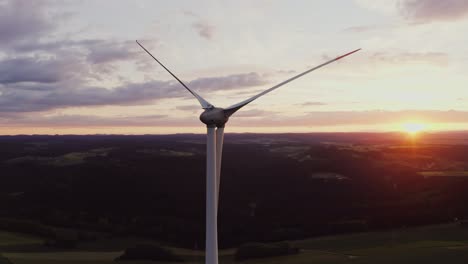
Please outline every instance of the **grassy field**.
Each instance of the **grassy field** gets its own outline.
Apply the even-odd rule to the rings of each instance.
[[[356,264],[385,263],[421,263],[430,264],[434,263],[459,264],[468,263],[468,228],[454,224],[414,228],[382,232],[374,232],[325,237],[289,242],[301,248],[301,254],[281,257],[250,260],[241,262],[251,264],[278,264],[282,263],[295,264],[317,263],[332,264],[338,264],[351,263]],[[149,242],[135,239],[124,239],[103,240],[81,245],[76,249],[64,251],[53,251],[48,250],[40,251],[38,247],[31,251],[20,245],[42,245],[42,239],[8,232],[0,232],[0,253],[15,264],[51,264],[66,263],[100,264],[117,263],[112,260],[121,255],[124,248],[135,243]],[[170,248],[177,254],[188,260],[183,263],[204,263],[203,252],[186,249]],[[234,249],[220,250],[220,263],[240,263],[233,260]],[[162,263],[164,262],[137,261],[121,261],[128,264],[139,263]]]
[[[37,244],[42,243],[42,239],[36,237],[20,234],[8,232],[0,231],[0,247],[3,246],[16,245],[33,244]]]

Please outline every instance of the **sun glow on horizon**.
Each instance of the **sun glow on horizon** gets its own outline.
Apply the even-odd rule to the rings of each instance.
[[[402,130],[407,133],[411,135],[415,135],[423,131],[429,130],[428,129],[428,125],[423,123],[415,122],[410,122],[402,124]]]

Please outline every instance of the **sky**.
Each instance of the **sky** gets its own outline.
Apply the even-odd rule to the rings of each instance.
[[[233,115],[226,126],[226,132],[304,132],[399,131],[411,124],[418,124],[428,131],[468,130],[468,33],[468,0],[332,0],[324,1],[296,0],[216,1],[212,0],[172,1],[146,0],[133,1],[105,0],[95,1],[89,0],[0,0],[0,135],[19,134],[138,134],[205,133],[205,126],[198,120],[202,110],[196,100],[135,43],[137,39],[192,89],[216,106],[225,107],[230,106],[297,74],[340,55],[361,47],[361,51],[300,78],[256,100]]]

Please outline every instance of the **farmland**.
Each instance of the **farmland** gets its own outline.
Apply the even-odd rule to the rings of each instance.
[[[421,135],[418,141],[396,134],[336,134],[282,134],[278,135],[226,134],[223,158],[219,216],[219,243],[225,263],[232,262],[234,249],[247,242],[269,243],[287,240],[301,248],[301,254],[246,262],[257,263],[279,263],[285,259],[290,263],[309,263],[312,259],[324,263],[364,263],[370,261],[386,263],[378,257],[395,258],[401,263],[412,259],[411,252],[419,254],[417,258],[454,255],[464,258],[466,233],[458,224],[446,229],[435,228],[425,231],[424,226],[436,226],[468,220],[468,177],[468,145],[464,144],[465,134],[449,135]],[[189,261],[202,261],[205,218],[204,137],[200,135],[136,136],[71,136],[28,136],[0,137],[0,182],[0,229],[6,245],[0,244],[2,254],[16,263],[30,263],[41,258],[43,263],[58,263],[72,258],[79,263],[110,263],[128,247],[140,243],[161,243]],[[438,232],[453,234],[445,237],[437,236]]]
[[[453,224],[439,225],[378,232],[370,232],[347,235],[329,236],[303,240],[289,241],[300,248],[301,252],[297,255],[259,259],[243,261],[242,263],[276,264],[283,263],[299,264],[304,263],[328,263],[332,264],[353,263],[361,264],[380,263],[449,263],[460,264],[468,262],[468,228]],[[64,262],[69,263],[101,264],[114,263],[114,259],[123,253],[124,247],[137,243],[152,243],[145,240],[131,239],[118,239],[110,244],[107,240],[95,242],[88,245],[82,245],[72,251],[54,251],[32,252],[9,249],[13,252],[3,251],[3,255],[13,263],[18,264],[40,263],[49,264]],[[40,238],[25,237],[21,234],[0,232],[0,242],[3,249],[9,245],[29,245],[34,242],[39,244]],[[203,252],[178,248],[169,248],[187,260],[185,263],[203,263]],[[240,263],[233,260],[234,249],[225,249],[220,252],[221,263]],[[125,261],[124,263],[157,263],[148,261]],[[108,250],[102,251],[104,245]]]

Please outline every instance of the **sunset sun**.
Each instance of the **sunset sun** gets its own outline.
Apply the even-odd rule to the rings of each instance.
[[[422,123],[416,123],[413,122],[409,123],[404,123],[402,126],[403,131],[404,131],[409,134],[414,135],[426,130],[427,129],[427,125]]]

